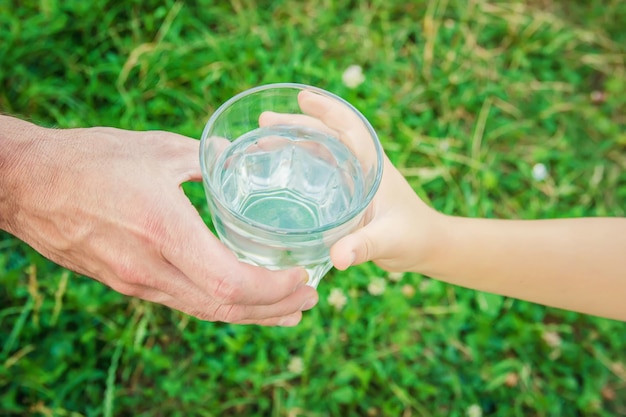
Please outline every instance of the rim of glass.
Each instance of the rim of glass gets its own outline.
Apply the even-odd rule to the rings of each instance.
[[[203,181],[208,187],[211,194],[208,198],[215,198],[227,212],[238,220],[252,227],[271,233],[289,235],[321,233],[336,228],[346,223],[365,209],[371,202],[379,187],[383,172],[383,150],[376,132],[365,116],[349,102],[335,94],[318,87],[297,83],[272,83],[258,86],[245,90],[235,95],[223,103],[211,116],[204,127],[200,142],[200,164]],[[221,195],[213,186],[212,182],[206,178],[211,176],[206,163],[204,150],[209,130],[218,118],[234,103],[245,97],[258,92],[272,89],[309,90],[339,101],[344,104],[358,116],[364,124],[372,138],[376,153],[377,170],[372,185],[365,196],[362,203],[334,221],[315,228],[294,229],[274,228],[251,220],[237,212],[222,201]]]

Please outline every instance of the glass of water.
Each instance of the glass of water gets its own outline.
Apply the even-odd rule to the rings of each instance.
[[[365,211],[376,192],[382,176],[383,152],[375,131],[363,115],[349,103],[333,94],[315,87],[298,84],[272,84],[253,88],[236,95],[218,108],[208,121],[201,137],[200,159],[205,190],[214,226],[219,237],[242,261],[272,269],[282,269],[303,266],[309,273],[309,285],[316,287],[332,266],[329,249],[337,240],[354,230],[362,222]]]

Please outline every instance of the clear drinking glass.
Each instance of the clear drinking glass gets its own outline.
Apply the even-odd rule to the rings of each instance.
[[[375,131],[363,115],[349,103],[335,95],[315,87],[287,83],[260,86],[240,93],[221,105],[207,122],[201,138],[200,160],[207,199],[218,237],[243,261],[271,269],[282,269],[297,266],[306,268],[310,277],[308,285],[316,287],[331,267],[329,248],[339,239],[354,230],[362,220],[364,212],[377,190],[382,176],[382,149]]]

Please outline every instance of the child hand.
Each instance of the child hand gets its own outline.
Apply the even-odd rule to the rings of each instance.
[[[385,155],[383,176],[379,189],[365,215],[363,227],[339,240],[330,250],[332,262],[337,269],[344,270],[353,265],[371,261],[387,271],[406,271],[419,269],[419,265],[426,260],[434,247],[431,242],[437,234],[438,225],[444,216],[427,206],[415,193],[406,180]]]
[[[422,259],[426,259],[428,248],[432,248],[431,237],[439,219],[444,217],[428,207],[417,195],[402,175],[384,154],[383,161],[383,177],[377,193],[366,212],[362,224],[362,228],[339,240],[330,250],[331,260],[337,269],[344,270],[350,266],[372,260],[384,269],[392,271],[405,271],[417,267]],[[363,139],[369,134],[364,124],[348,107],[315,93],[303,90],[298,97],[299,104],[304,114],[284,114],[265,112],[261,115],[259,122],[260,126],[287,124],[308,126],[340,138],[348,148],[363,151]]]

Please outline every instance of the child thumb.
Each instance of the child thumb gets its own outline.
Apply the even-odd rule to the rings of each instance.
[[[377,230],[376,225],[370,224],[342,238],[333,245],[330,250],[331,261],[337,270],[344,270],[351,266],[377,259],[380,255],[378,252],[380,248],[379,242],[380,236],[385,236]]]

